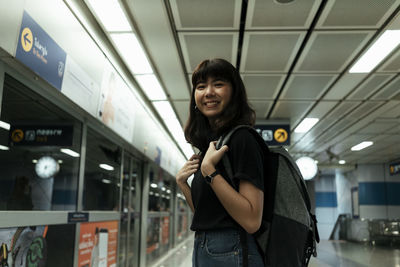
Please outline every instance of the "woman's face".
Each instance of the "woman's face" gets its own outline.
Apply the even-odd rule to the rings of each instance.
[[[210,77],[205,81],[201,81],[196,85],[194,97],[195,97],[195,102],[198,109],[202,114],[208,118],[211,124],[212,124],[217,117],[223,112],[229,103],[231,98],[232,92],[232,87],[230,83],[226,81],[216,78]]]

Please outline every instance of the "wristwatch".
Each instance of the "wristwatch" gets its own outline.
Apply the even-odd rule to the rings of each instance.
[[[211,184],[216,175],[220,174],[219,173],[216,169],[213,173],[204,177],[206,182],[209,184]]]

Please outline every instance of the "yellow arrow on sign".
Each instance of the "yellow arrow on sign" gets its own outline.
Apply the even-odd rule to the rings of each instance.
[[[282,143],[286,141],[288,137],[288,134],[286,130],[281,128],[277,129],[274,133],[274,137],[277,142]]]

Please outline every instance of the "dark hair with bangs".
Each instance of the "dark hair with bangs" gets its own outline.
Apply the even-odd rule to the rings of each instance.
[[[226,60],[217,58],[203,61],[197,66],[192,75],[192,90],[191,95],[189,117],[184,130],[186,140],[201,151],[206,151],[210,141],[210,135],[214,132],[218,137],[237,125],[254,125],[255,117],[255,111],[248,105],[247,96],[244,85],[239,73],[233,65]],[[217,119],[215,125],[215,129],[211,129],[208,119],[196,108],[195,97],[196,86],[201,82],[207,81],[210,77],[223,80],[230,83],[232,87],[231,99],[225,109]]]

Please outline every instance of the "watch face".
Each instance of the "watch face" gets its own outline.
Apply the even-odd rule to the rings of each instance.
[[[45,179],[53,177],[59,170],[59,165],[56,160],[51,157],[47,156],[43,156],[45,157],[41,157],[36,164],[35,169],[36,172],[39,177]]]

